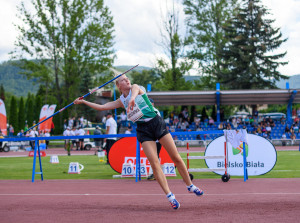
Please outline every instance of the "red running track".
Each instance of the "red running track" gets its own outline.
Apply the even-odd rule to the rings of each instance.
[[[242,179],[231,179],[226,183],[216,179],[195,179],[194,183],[202,188],[205,193],[201,198],[188,193],[182,180],[168,179],[172,191],[180,202],[182,206],[177,210],[173,210],[162,192],[157,182],[144,180],[136,183],[134,179],[94,180],[50,180],[31,182],[27,180],[0,180],[0,222],[28,222],[32,223],[37,222],[41,223],[56,222],[147,222],[225,222],[299,222],[300,216],[300,178],[286,179],[251,179],[244,183]]]

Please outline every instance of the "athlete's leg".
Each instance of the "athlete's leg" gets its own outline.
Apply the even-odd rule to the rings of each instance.
[[[168,134],[164,136],[159,140],[159,141],[166,150],[168,153],[170,157],[176,166],[179,172],[187,186],[190,186],[192,183],[188,172],[185,164],[178,152],[175,144],[171,135],[172,134]]]
[[[143,150],[149,161],[153,171],[155,178],[165,193],[166,194],[170,193],[170,189],[169,189],[167,181],[165,176],[160,165],[160,163],[157,154],[156,142],[154,141],[146,141],[142,143]]]

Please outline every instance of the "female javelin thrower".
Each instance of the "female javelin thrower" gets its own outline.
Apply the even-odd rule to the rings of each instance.
[[[155,113],[154,109],[147,96],[144,87],[135,84],[131,85],[131,83],[127,76],[123,75],[116,79],[116,84],[121,94],[120,98],[115,101],[109,102],[103,105],[95,104],[79,98],[74,101],[74,104],[84,104],[92,108],[100,111],[105,110],[112,110],[116,108],[122,107],[127,110],[127,117],[132,121],[137,123],[137,139],[142,145],[145,154],[149,161],[156,179],[165,193],[171,205],[174,209],[178,209],[180,207],[180,203],[175,199],[175,195],[170,190],[166,178],[161,168],[159,160],[157,156],[156,147],[156,142],[157,138],[159,141],[166,150],[172,160],[175,164],[186,185],[189,192],[194,193],[198,196],[204,194],[202,190],[192,184],[186,166],[178,152],[172,137],[166,128],[166,125],[163,119]]]

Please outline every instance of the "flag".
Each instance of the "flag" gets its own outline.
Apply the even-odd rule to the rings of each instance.
[[[47,114],[49,105],[47,104],[45,105],[41,108],[39,120],[39,122],[41,122],[47,118]],[[46,126],[45,124],[47,123],[45,122],[41,123],[39,126],[39,130],[45,130]]]
[[[224,130],[224,134],[226,141],[230,142],[231,145],[236,148],[239,147],[240,143],[243,142],[247,143],[248,145],[247,138],[247,133],[246,129],[241,129],[239,130]]]
[[[0,128],[3,134],[3,135],[7,136],[7,119],[5,106],[4,102],[0,99]]]
[[[45,124],[46,128],[45,126],[45,131],[46,131],[50,132],[51,130],[51,126],[53,126],[52,124],[52,120],[53,118],[52,117],[50,118],[46,121],[45,120]],[[53,105],[49,106],[48,110],[47,111],[47,118],[54,114],[54,113],[56,106],[54,103]]]

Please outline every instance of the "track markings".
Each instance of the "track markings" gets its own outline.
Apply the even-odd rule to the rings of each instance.
[[[72,193],[74,194],[0,194],[0,196],[161,196],[164,194],[86,194],[76,194]],[[214,194],[204,194],[204,196],[234,196],[251,195],[255,195],[253,196],[260,195],[277,195],[275,196],[282,195],[286,196],[289,195],[300,195],[300,192],[291,193],[287,193],[277,192],[279,193],[273,192],[275,193],[234,193]],[[177,194],[176,192],[176,196],[194,196],[194,194]]]

